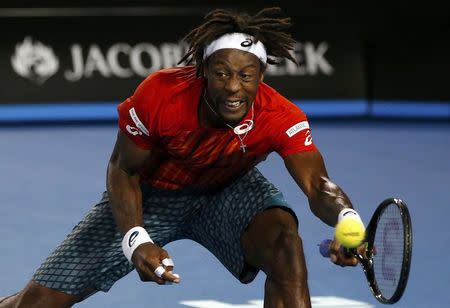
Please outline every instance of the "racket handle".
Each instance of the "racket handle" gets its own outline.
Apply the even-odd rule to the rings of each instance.
[[[325,239],[317,246],[319,246],[319,250],[321,255],[324,257],[328,258],[330,256],[329,251],[329,247],[332,241],[331,239]]]
[[[319,246],[319,250],[321,255],[324,257],[328,258],[330,257],[329,248],[332,241],[331,239],[325,239],[317,246]],[[341,253],[346,254],[344,255],[350,256],[352,255],[351,250],[345,248],[341,245],[339,249]]]

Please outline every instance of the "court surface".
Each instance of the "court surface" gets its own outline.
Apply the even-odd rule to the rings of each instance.
[[[409,283],[403,298],[394,307],[417,307],[421,308],[450,307],[450,270],[448,264],[450,252],[448,222],[450,215],[450,123],[353,122],[348,124],[317,121],[311,121],[313,138],[323,155],[331,178],[345,190],[366,223],[377,205],[386,197],[401,197],[408,205],[412,216],[414,239],[412,266]],[[105,187],[106,167],[115,137],[116,127],[112,123],[104,125],[0,127],[0,274],[0,295],[10,294],[20,289],[47,255],[65,236],[99,198]],[[248,285],[239,284],[206,249],[191,241],[185,240],[169,244],[166,248],[174,260],[182,281],[180,285],[166,286],[140,282],[137,274],[133,272],[115,284],[109,293],[98,293],[76,307],[153,307],[262,308],[264,274],[260,273],[254,282]],[[322,239],[331,237],[333,229],[325,225],[310,212],[305,198],[288,174],[278,156],[272,153],[258,168],[281,189],[298,214],[309,273],[309,284],[314,307],[383,307],[371,296],[360,268],[342,268],[334,265],[319,255],[317,245]]]

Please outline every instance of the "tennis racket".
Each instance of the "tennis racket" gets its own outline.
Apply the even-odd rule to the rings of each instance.
[[[402,296],[406,287],[410,270],[412,251],[412,228],[410,216],[406,203],[400,199],[396,198],[388,198],[381,203],[374,212],[366,230],[365,244],[367,248],[365,254],[360,254],[354,249],[350,249],[346,252],[353,254],[359,261],[365,274],[370,290],[378,301],[384,304],[392,304],[397,302]],[[329,245],[331,240],[325,240],[319,245],[321,254],[325,257],[329,257]]]

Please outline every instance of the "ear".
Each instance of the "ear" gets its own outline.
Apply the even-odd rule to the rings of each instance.
[[[208,70],[206,62],[204,62],[202,69],[202,74],[205,79],[207,79],[207,76]]]
[[[260,68],[260,82],[263,82],[264,78],[264,74],[266,70],[267,65],[261,65]]]

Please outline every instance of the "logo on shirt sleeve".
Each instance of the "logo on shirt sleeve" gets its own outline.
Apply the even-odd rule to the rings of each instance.
[[[309,124],[307,121],[304,121],[300,122],[291,127],[287,130],[286,129],[286,133],[290,138],[299,132],[304,130],[309,129]]]
[[[308,146],[312,144],[312,141],[311,130],[308,129],[305,133],[306,140],[305,138],[304,145],[307,146]]]
[[[135,136],[138,135],[142,135],[142,132],[136,128],[129,125],[126,125],[126,129],[130,134]]]
[[[137,115],[136,111],[135,111],[134,107],[129,110],[129,113],[138,130],[148,136],[149,136],[149,132]],[[130,131],[133,127],[130,126],[130,130],[127,125],[127,129],[132,135],[136,135],[136,131]]]

